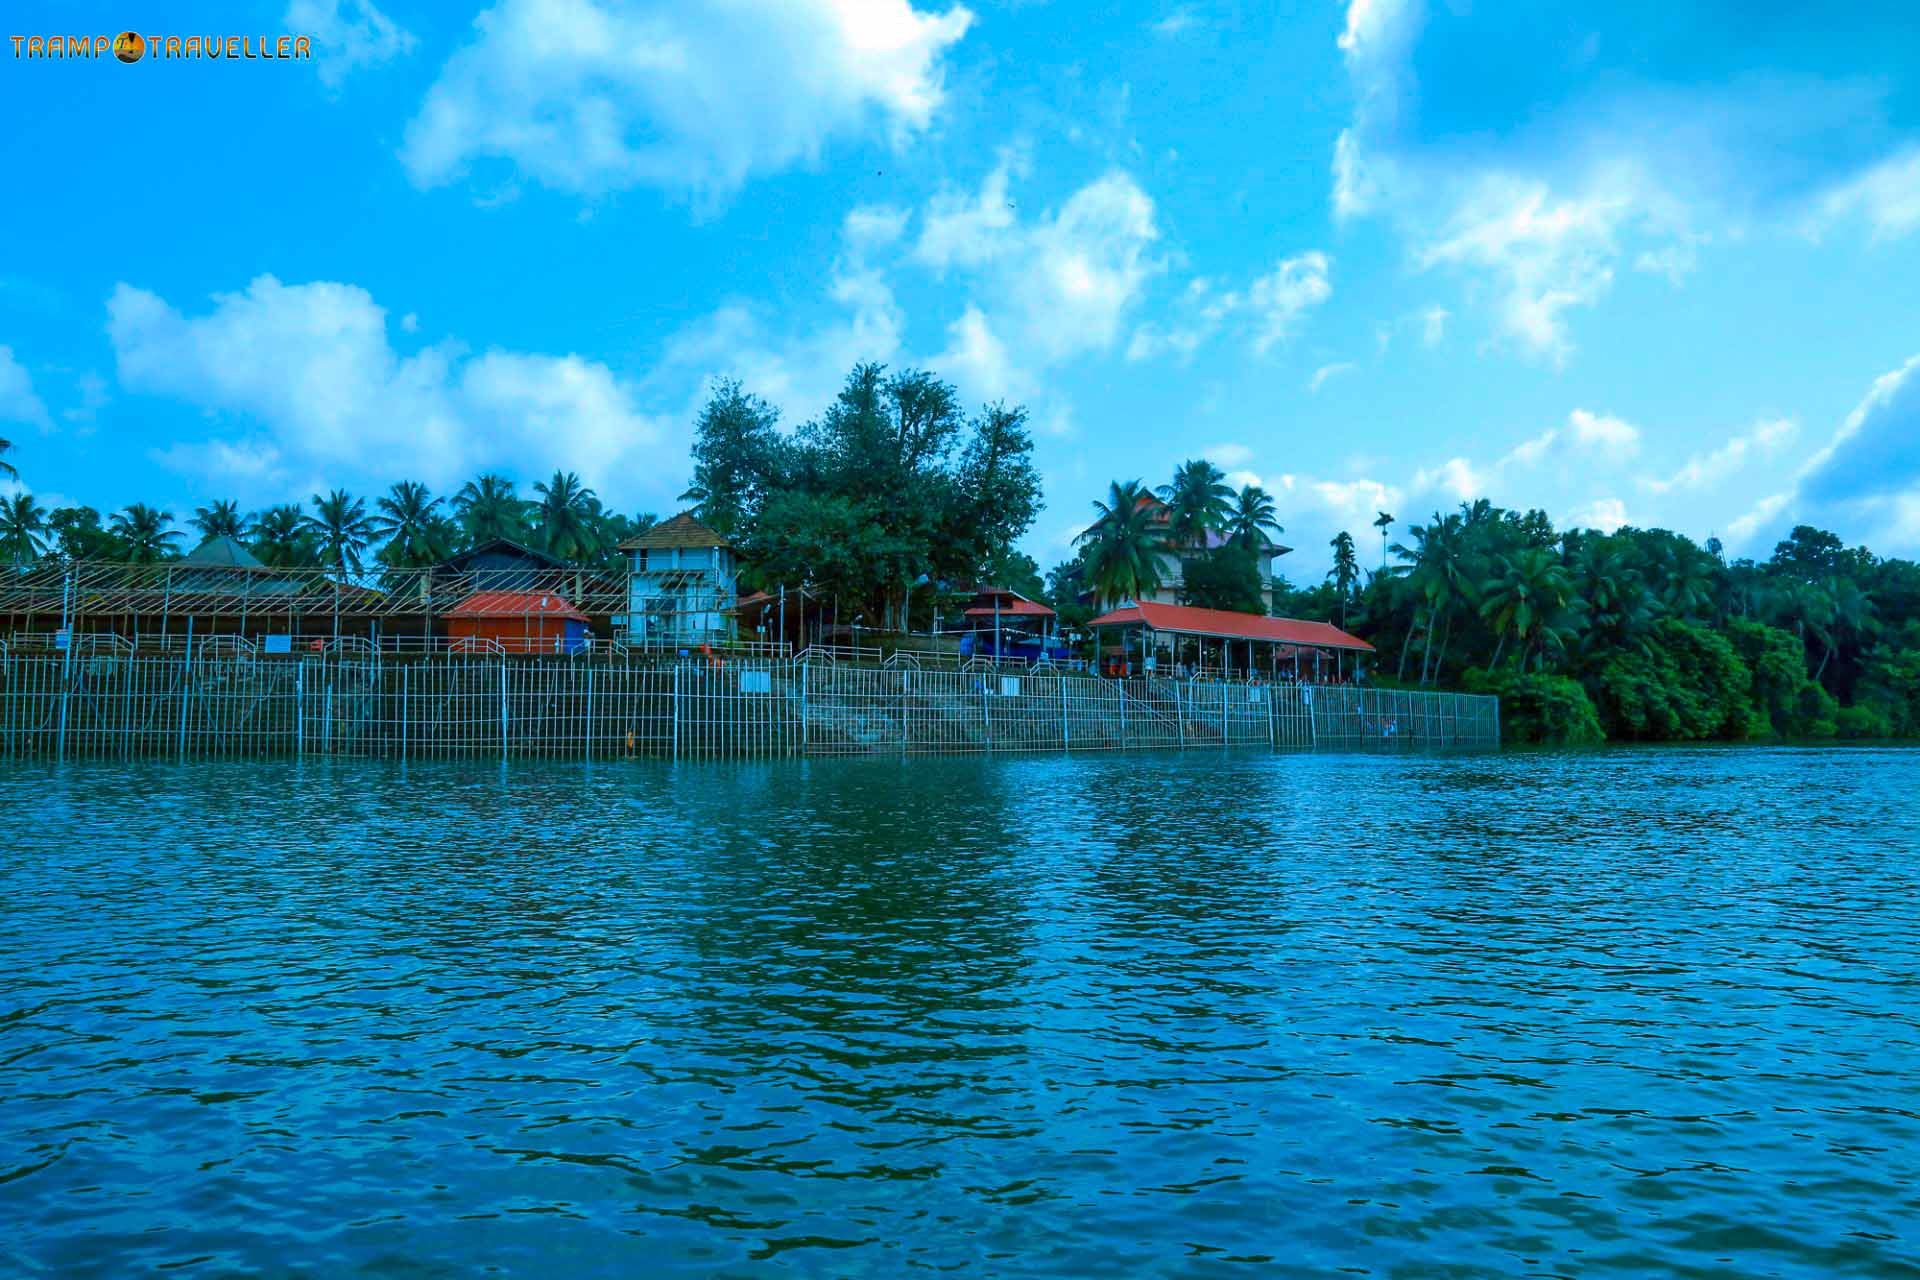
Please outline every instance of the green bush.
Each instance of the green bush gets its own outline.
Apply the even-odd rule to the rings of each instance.
[[[1589,689],[1608,737],[1647,740],[1745,739],[1764,723],[1750,699],[1753,675],[1727,638],[1705,628],[1669,618],[1655,626],[1644,648],[1609,658],[1589,681]]]
[[[1503,742],[1551,745],[1597,745],[1604,740],[1600,719],[1584,688],[1572,678],[1542,673],[1520,674],[1509,668],[1491,674],[1479,669],[1467,671],[1462,683],[1469,692],[1494,695],[1501,699],[1500,718]]]
[[[1856,705],[1839,709],[1835,717],[1836,735],[1844,739],[1882,739],[1896,736],[1896,728],[1890,717],[1881,708],[1865,705]]]
[[[1833,735],[1834,701],[1807,673],[1802,642],[1789,631],[1747,620],[1731,620],[1723,631],[1751,673],[1749,699],[1758,718],[1756,736],[1771,734],[1792,738],[1829,737]]]

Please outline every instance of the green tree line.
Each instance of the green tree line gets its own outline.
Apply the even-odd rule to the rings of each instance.
[[[0,563],[22,564],[48,558],[156,563],[179,558],[201,539],[225,535],[241,543],[267,566],[316,567],[355,574],[372,567],[420,568],[498,538],[510,539],[566,560],[616,572],[623,571],[616,545],[656,522],[647,512],[631,517],[608,509],[574,472],[557,471],[524,498],[511,478],[493,473],[480,474],[449,497],[436,496],[421,481],[401,480],[371,501],[339,489],[312,496],[310,504],[288,503],[248,512],[233,500],[217,500],[197,509],[177,528],[173,512],[138,502],[106,517],[87,505],[46,509],[27,492],[0,499]]]

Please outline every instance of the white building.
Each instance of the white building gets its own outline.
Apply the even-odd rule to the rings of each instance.
[[[618,545],[627,556],[629,571],[629,611],[624,621],[625,639],[636,644],[699,644],[730,640],[735,636],[738,561],[731,543],[686,511]]]

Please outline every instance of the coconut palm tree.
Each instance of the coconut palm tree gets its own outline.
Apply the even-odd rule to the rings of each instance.
[[[448,553],[443,534],[446,522],[436,513],[444,500],[432,497],[426,486],[420,482],[403,480],[394,484],[388,494],[377,500],[378,513],[370,523],[375,536],[386,539],[377,558],[392,567],[424,567],[444,559]]]
[[[305,518],[302,526],[315,543],[323,563],[339,573],[360,572],[362,565],[360,553],[375,536],[374,523],[368,516],[364,500],[352,497],[345,490],[335,489],[324,497],[313,495],[316,513]]]
[[[1342,531],[1331,540],[1330,545],[1333,550],[1333,566],[1327,576],[1334,580],[1341,605],[1341,624],[1343,628],[1347,625],[1347,607],[1354,594],[1359,581],[1359,572],[1354,541],[1350,533]]]
[[[1834,577],[1824,584],[1823,591],[1828,602],[1824,630],[1824,653],[1814,675],[1815,682],[1820,680],[1831,661],[1846,641],[1857,643],[1876,629],[1875,609],[1871,597],[1850,577]]]
[[[1176,472],[1172,482],[1159,488],[1159,495],[1168,505],[1168,538],[1174,545],[1183,546],[1204,541],[1206,533],[1226,528],[1233,512],[1234,493],[1221,471],[1213,464],[1203,459],[1194,459],[1183,463]]]
[[[209,505],[198,508],[188,523],[200,532],[202,537],[226,536],[241,540],[246,539],[251,523],[251,518],[242,513],[237,502],[232,500],[217,500]]]
[[[18,479],[18,470],[5,460],[5,455],[11,452],[13,448],[11,441],[0,437],[0,475],[10,479]]]
[[[549,553],[567,560],[587,560],[599,550],[594,536],[598,502],[592,490],[582,485],[577,474],[556,470],[550,480],[534,484],[535,491],[542,495],[537,511],[540,537]]]
[[[1386,571],[1388,547],[1387,542],[1388,531],[1395,518],[1393,514],[1383,511],[1378,511],[1376,518],[1372,523],[1374,527],[1380,530],[1382,545],[1382,571]]]
[[[260,513],[253,522],[251,550],[264,564],[275,567],[292,567],[312,564],[316,558],[306,527],[307,523],[300,503],[273,506]]]
[[[524,503],[517,497],[515,484],[510,478],[494,473],[485,473],[462,486],[453,499],[453,509],[471,544],[476,545],[500,538],[519,540],[525,537]]]
[[[1536,647],[1545,648],[1549,643],[1545,638],[1573,595],[1573,580],[1554,552],[1539,548],[1525,548],[1498,560],[1480,592],[1479,613],[1495,631],[1498,640],[1488,667],[1496,666],[1510,634],[1518,644],[1520,669],[1524,671]]]
[[[172,513],[154,508],[142,503],[135,503],[111,517],[110,531],[117,541],[121,558],[136,563],[154,563],[171,557],[182,534],[168,527],[173,519]]]
[[[0,557],[12,564],[27,564],[45,552],[46,512],[29,493],[19,493],[0,501]]]
[[[1476,596],[1476,569],[1463,517],[1458,513],[1443,517],[1436,512],[1429,526],[1409,526],[1414,546],[1394,545],[1392,551],[1406,561],[1405,588],[1415,604],[1416,615],[1423,609],[1425,618],[1421,683],[1437,677],[1443,667],[1455,614],[1464,606],[1472,606]],[[1433,661],[1432,645],[1435,631],[1441,631],[1441,645],[1437,662]],[[1406,654],[1403,648],[1401,667],[1403,673]]]
[[[1151,495],[1138,480],[1111,483],[1107,502],[1095,501],[1096,522],[1074,541],[1087,543],[1085,558],[1087,578],[1102,604],[1111,605],[1151,593],[1163,583],[1167,543],[1163,531],[1154,523],[1152,506],[1146,501]]]
[[[1285,531],[1278,521],[1274,499],[1259,485],[1247,485],[1239,491],[1228,517],[1227,528],[1233,543],[1249,551],[1258,551],[1269,533],[1277,535]]]

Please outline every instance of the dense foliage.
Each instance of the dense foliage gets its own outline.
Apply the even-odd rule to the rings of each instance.
[[[781,429],[774,408],[733,381],[718,386],[696,423],[694,483],[688,493],[701,519],[735,539],[757,584],[805,587],[876,627],[902,629],[921,611],[931,611],[937,594],[995,577],[1036,592],[1041,589],[1036,566],[1013,548],[1042,508],[1025,409],[992,403],[968,420],[952,387],[924,370],[891,373],[874,363],[854,367],[832,405],[818,418],[790,433]]]
[[[1670,530],[1556,531],[1543,511],[1504,511],[1483,500],[1414,526],[1388,548],[1393,560],[1359,586],[1336,541],[1336,567],[1321,587],[1279,593],[1275,611],[1336,620],[1344,608],[1350,629],[1379,647],[1383,675],[1417,685],[1466,687],[1502,693],[1505,730],[1516,741],[1580,742],[1592,739],[1587,707],[1607,739],[1661,741],[1920,736],[1920,565],[1847,547],[1834,534],[1800,525],[1765,560],[1727,559],[1716,540],[1703,547]]]

